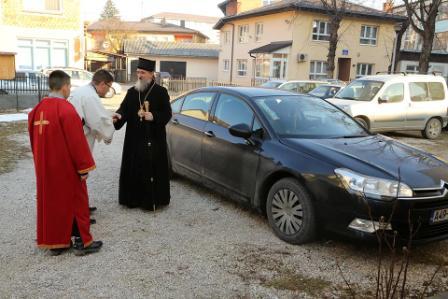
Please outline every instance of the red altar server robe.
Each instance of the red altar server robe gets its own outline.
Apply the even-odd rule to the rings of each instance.
[[[75,218],[77,223],[84,246],[88,246],[93,241],[90,232],[90,220],[86,182],[80,180],[80,174],[85,174],[94,169],[95,164],[83,131],[81,120],[72,104],[62,98],[45,98],[28,114],[28,127],[34,160],[37,186],[37,241],[38,247],[52,249],[70,247],[72,228]]]

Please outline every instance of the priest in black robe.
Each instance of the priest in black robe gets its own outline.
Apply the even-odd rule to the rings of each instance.
[[[154,210],[170,203],[170,193],[166,133],[165,127],[172,115],[168,92],[165,88],[155,83],[154,73],[155,67],[155,61],[139,58],[137,73],[138,80],[134,86],[128,90],[124,99],[114,117],[114,126],[117,131],[126,123],[127,124],[123,149],[119,186],[119,203],[130,208],[139,207],[146,210]]]

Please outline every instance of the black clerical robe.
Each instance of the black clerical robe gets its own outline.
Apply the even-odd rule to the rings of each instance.
[[[150,210],[170,203],[170,193],[166,133],[165,127],[172,115],[168,92],[165,88],[155,84],[146,99],[144,99],[150,89],[141,92],[139,102],[139,92],[133,87],[129,89],[120,107],[116,112],[123,117],[113,125],[118,130],[127,122],[122,158],[119,185],[119,203],[131,208],[138,207]],[[144,100],[149,101],[149,111],[153,113],[154,121],[141,120],[138,114],[141,104]]]

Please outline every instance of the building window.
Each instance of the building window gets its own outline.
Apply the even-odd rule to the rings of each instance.
[[[415,50],[419,51],[421,48],[422,41],[420,37],[412,28],[408,28],[405,35],[403,48],[407,50]]]
[[[238,76],[246,76],[247,74],[247,60],[239,59],[237,61],[237,72]]]
[[[17,66],[19,70],[40,70],[44,68],[57,66],[62,67],[68,66],[68,41],[62,41],[35,39],[18,39],[18,45]]]
[[[230,60],[228,59],[224,59],[223,62],[223,71],[229,71],[230,67]]]
[[[249,39],[249,25],[241,25],[243,26],[238,26],[238,37],[239,43],[247,43]]]
[[[364,25],[360,27],[362,28],[361,29],[360,44],[363,45],[376,45],[377,43],[377,34],[378,28],[373,26],[368,26]]]
[[[23,9],[24,11],[51,12],[59,12],[63,9],[62,8],[61,0],[23,0]]]
[[[310,64],[310,71],[309,78],[312,79],[326,79],[327,77],[327,62],[325,61],[311,61]]]
[[[317,21],[317,20],[313,22],[313,30],[312,39],[318,41],[328,41],[330,37],[329,30],[329,23],[324,21]]]
[[[372,75],[373,68],[373,64],[358,63],[357,66],[357,77],[365,76],[368,75]]]
[[[409,73],[416,73],[420,72],[418,70],[418,65],[407,65],[406,68],[406,72]]]
[[[270,76],[270,60],[268,55],[262,54],[263,55],[259,55],[256,60],[256,77],[261,78],[269,78]]]
[[[225,44],[229,44],[230,42],[230,32],[228,31],[224,31],[222,36],[222,43]]]
[[[263,24],[261,23],[256,23],[255,26],[255,41],[257,42],[261,40],[263,33]]]

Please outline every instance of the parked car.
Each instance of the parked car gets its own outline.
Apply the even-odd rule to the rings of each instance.
[[[165,87],[167,86],[169,81],[171,78],[171,74],[168,72],[155,72],[155,77],[156,83],[160,85]]]
[[[325,79],[326,82],[330,84],[342,86],[346,86],[347,84],[346,82],[338,79]]]
[[[294,92],[299,93],[305,94],[312,90],[318,86],[328,83],[322,81],[302,80],[295,80],[291,81],[288,81],[278,86],[279,89],[281,89]]]
[[[297,244],[311,241],[319,228],[361,238],[374,238],[377,229],[397,230],[400,237],[407,239],[409,231],[408,221],[409,209],[412,224],[418,227],[413,238],[415,242],[426,242],[448,238],[448,208],[447,199],[448,165],[434,156],[384,136],[372,134],[347,114],[326,101],[306,95],[300,95],[278,89],[231,87],[210,87],[195,90],[171,101],[173,116],[167,127],[169,164],[172,172],[189,178],[240,202],[253,207],[266,214],[271,228],[280,239]],[[388,219],[392,215],[391,221],[379,226],[379,220],[382,215]]]
[[[260,87],[267,88],[277,88],[282,84],[286,82],[286,80],[269,80],[271,81],[264,82],[264,83],[260,85]]]
[[[85,85],[91,82],[93,75],[91,72],[82,69],[69,67],[58,67],[56,68],[49,68],[42,70],[42,73],[48,76],[51,72],[57,69],[66,72],[71,78],[72,91],[78,87]],[[121,86],[118,82],[113,82],[112,87],[106,95],[105,97],[108,98],[112,97],[116,94],[121,94],[122,90]]]
[[[367,76],[353,81],[346,87],[335,95],[335,97],[328,100],[354,117],[367,128],[373,131],[384,131],[419,130],[425,138],[434,139],[440,136],[443,127],[447,126],[448,116],[448,94],[446,82],[443,77],[431,75],[381,75]]]
[[[335,95],[343,86],[331,84],[324,84],[326,85],[321,85],[310,91],[308,94],[323,99],[331,98],[335,96]]]

